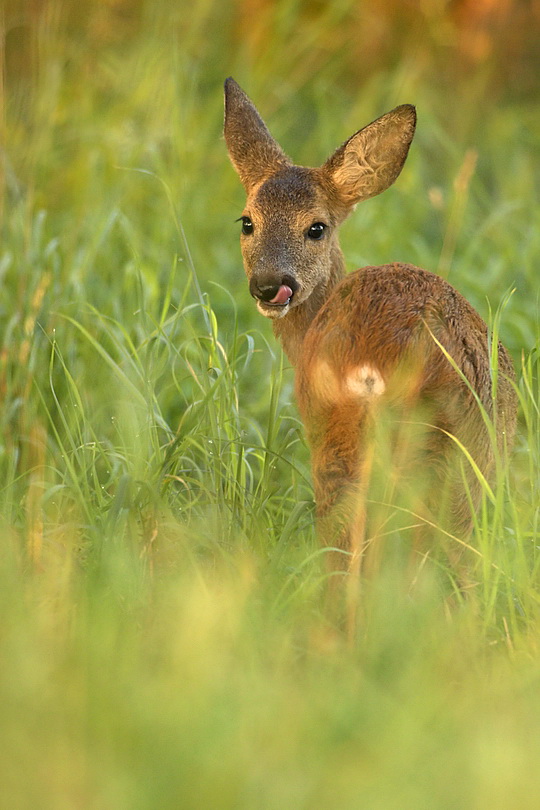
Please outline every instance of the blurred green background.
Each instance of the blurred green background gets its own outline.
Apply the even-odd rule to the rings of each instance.
[[[0,228],[0,473],[0,741],[0,808],[326,808],[537,809],[540,792],[539,531],[540,516],[539,297],[540,7],[531,0],[371,0],[299,1],[4,0],[0,8]],[[394,188],[360,207],[344,226],[342,243],[349,268],[398,260],[420,265],[447,277],[498,331],[515,359],[521,415],[515,454],[486,497],[464,558],[469,572],[466,592],[437,557],[420,559],[413,575],[402,559],[407,539],[389,520],[383,570],[377,581],[362,585],[357,631],[348,639],[324,608],[325,558],[314,538],[309,459],[292,396],[292,375],[265,321],[256,314],[243,274],[237,237],[244,195],[222,143],[222,83],[232,74],[256,103],[271,130],[296,162],[316,166],[356,130],[400,102],[418,106],[418,130],[405,168]]]

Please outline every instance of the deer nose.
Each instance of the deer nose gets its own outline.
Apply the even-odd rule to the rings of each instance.
[[[273,278],[269,279],[264,279],[252,277],[249,284],[250,293],[255,298],[265,303],[277,305],[282,305],[287,304],[298,288],[298,283],[291,277],[287,276],[280,279]]]

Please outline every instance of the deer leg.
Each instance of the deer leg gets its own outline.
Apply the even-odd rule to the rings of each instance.
[[[355,403],[348,403],[342,407],[334,407],[324,420],[325,424],[312,443],[312,466],[317,512],[317,531],[322,544],[337,550],[328,552],[328,565],[332,572],[348,572],[359,575],[365,549],[366,511],[365,503],[373,456],[371,444],[367,438],[369,416],[366,408]]]

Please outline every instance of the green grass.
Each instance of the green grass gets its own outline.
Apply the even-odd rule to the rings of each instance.
[[[6,63],[4,182],[0,285],[0,473],[0,706],[0,806],[15,810],[218,808],[531,809],[538,807],[540,740],[540,519],[539,298],[540,220],[534,159],[539,121],[538,95],[501,82],[498,63],[466,70],[454,82],[436,18],[419,38],[396,28],[398,48],[367,64],[362,55],[369,44],[358,4],[342,0],[323,7],[283,2],[255,7],[209,1],[196,4],[124,3],[133,13],[113,14],[122,4],[81,4],[80,13],[52,3],[15,33]],[[443,273],[489,321],[515,357],[520,405],[519,433],[510,466],[502,460],[463,557],[470,587],[462,594],[445,562],[421,560],[413,577],[400,557],[407,538],[389,522],[381,575],[362,586],[357,634],[348,639],[324,607],[325,559],[314,538],[309,458],[293,399],[292,373],[248,295],[236,237],[243,196],[221,138],[223,78],[231,74],[243,84],[291,156],[305,164],[320,162],[353,131],[399,102],[417,103],[420,129],[404,171],[394,189],[360,207],[343,228],[343,247],[350,267],[403,259]],[[373,511],[384,495],[383,483],[371,496]]]

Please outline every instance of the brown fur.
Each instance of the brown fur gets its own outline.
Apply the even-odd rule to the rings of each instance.
[[[232,79],[226,81],[225,137],[232,161],[248,193],[244,212],[254,229],[242,238],[243,263],[256,295],[261,285],[296,285],[290,302],[278,307],[258,300],[259,311],[273,319],[273,328],[296,371],[296,396],[312,452],[312,466],[320,534],[324,542],[352,553],[351,564],[356,570],[364,552],[366,515],[364,500],[373,460],[373,437],[378,417],[386,408],[397,428],[415,420],[430,423],[420,447],[402,454],[404,475],[411,466],[429,470],[430,480],[424,514],[463,536],[470,530],[471,516],[460,471],[463,456],[452,436],[467,449],[486,478],[493,470],[493,447],[472,387],[488,416],[495,418],[499,451],[511,445],[516,419],[516,399],[512,384],[513,367],[506,349],[498,344],[499,379],[496,411],[493,407],[487,326],[467,301],[442,278],[412,265],[396,264],[363,268],[345,277],[337,229],[359,201],[384,191],[399,175],[413,137],[416,119],[414,108],[404,104],[351,136],[320,169],[294,166],[273,139],[249,99]],[[467,484],[474,507],[480,503],[481,485],[467,462]],[[325,224],[324,238],[314,242],[306,236],[312,223]],[[400,427],[396,433],[396,449],[410,444]],[[436,341],[444,347],[466,379],[462,379]]]

